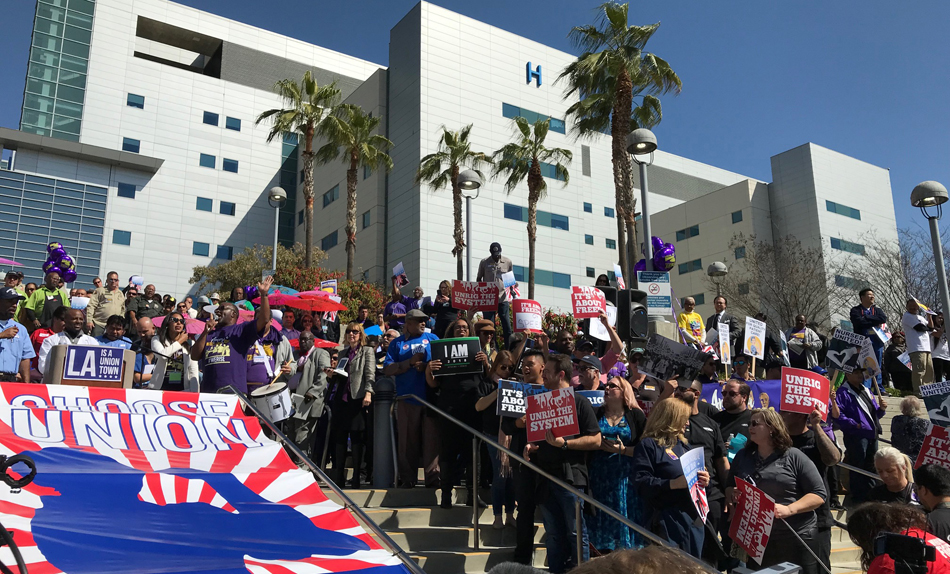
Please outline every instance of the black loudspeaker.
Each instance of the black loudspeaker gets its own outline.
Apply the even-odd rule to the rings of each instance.
[[[634,338],[646,338],[648,334],[647,293],[639,290],[626,289],[618,292],[618,309],[617,330],[623,340],[628,341]]]

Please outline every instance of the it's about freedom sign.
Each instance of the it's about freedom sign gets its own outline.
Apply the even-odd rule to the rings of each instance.
[[[572,286],[572,304],[573,314],[576,319],[593,318],[598,318],[600,314],[606,312],[606,299],[604,293],[600,290],[596,288],[587,286]]]
[[[95,346],[77,346],[68,346],[64,363],[63,379],[75,381],[100,382],[118,382],[122,381],[123,359],[123,353],[124,349],[115,347]]]

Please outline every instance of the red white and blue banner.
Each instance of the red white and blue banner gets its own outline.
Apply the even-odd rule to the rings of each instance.
[[[0,522],[12,532],[31,574],[79,573],[212,572],[216,574],[312,574],[334,572],[405,574],[409,570],[365,531],[350,512],[327,498],[309,472],[297,468],[280,445],[264,436],[256,418],[243,416],[237,397],[225,395],[0,383],[0,455],[26,454],[36,462],[36,479],[18,493],[0,487]],[[0,558],[6,565],[15,564],[8,548],[1,549]]]

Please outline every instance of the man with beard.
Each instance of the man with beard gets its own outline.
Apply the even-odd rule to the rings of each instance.
[[[85,316],[82,310],[74,309],[69,309],[66,313],[64,329],[62,332],[47,337],[42,343],[39,354],[38,369],[45,377],[46,373],[47,360],[49,353],[53,346],[60,345],[75,345],[98,346],[99,342],[94,338],[84,334],[83,329],[85,320]]]

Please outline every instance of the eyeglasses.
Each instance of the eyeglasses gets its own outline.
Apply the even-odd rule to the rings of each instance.
[[[346,330],[346,334],[355,334],[359,335],[361,331],[357,330]]]
[[[619,385],[615,384],[607,384],[606,386],[605,384],[605,389],[609,390],[613,389],[617,389],[621,388]]]
[[[500,370],[504,370],[509,372],[513,370],[515,368],[514,367],[510,365],[503,364],[498,366],[499,371]]]
[[[751,420],[749,424],[750,427],[764,426],[768,426],[766,422],[762,421],[755,420]]]

